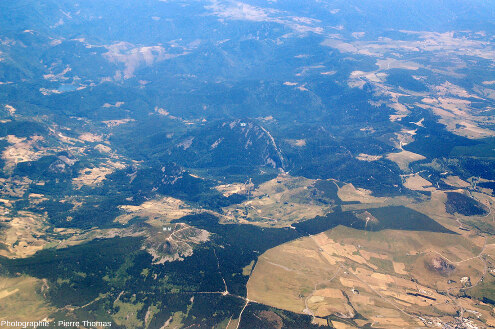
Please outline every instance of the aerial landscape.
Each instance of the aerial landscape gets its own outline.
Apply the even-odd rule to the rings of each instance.
[[[242,0],[18,0],[0,2],[0,328],[131,328],[154,329],[205,328],[237,329],[374,328],[495,328],[495,0]]]

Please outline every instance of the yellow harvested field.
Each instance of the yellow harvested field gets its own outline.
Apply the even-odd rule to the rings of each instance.
[[[0,256],[12,258],[14,257],[21,258],[31,256],[46,246],[51,240],[42,237],[46,235],[46,230],[48,226],[45,218],[38,214],[26,211],[19,211],[15,217],[9,219],[5,226],[0,242],[4,244],[7,249],[0,249]],[[6,217],[0,215],[0,221],[3,221],[7,219]]]
[[[420,64],[414,62],[399,60],[392,58],[388,58],[384,59],[377,59],[376,64],[377,65],[379,66],[380,70],[399,69],[413,70],[417,70],[422,67]]]
[[[15,114],[16,110],[13,106],[9,105],[5,105],[5,109],[8,111],[11,116],[13,116]]]
[[[2,154],[2,158],[5,162],[4,171],[11,172],[15,168],[17,164],[21,162],[34,161],[47,154],[47,150],[40,146],[41,142],[44,141],[44,137],[35,135],[28,138],[19,138],[13,135],[9,135],[4,138],[12,145],[6,147]]]
[[[287,143],[289,143],[291,146],[302,147],[306,146],[306,140],[304,139],[286,139]]]
[[[391,102],[393,103],[389,103],[388,106],[396,111],[396,114],[394,114],[389,116],[391,122],[398,121],[402,120],[402,118],[406,117],[410,112],[408,108],[404,105],[398,102]]]
[[[370,318],[373,322],[375,326],[379,327],[394,328],[404,328],[411,327],[411,322],[405,321],[406,320],[399,318],[400,314],[397,312],[392,312],[395,313],[390,315],[394,317],[372,317]],[[417,322],[416,325],[418,325]]]
[[[480,98],[475,95],[471,94],[470,94],[463,88],[450,82],[447,81],[442,84],[434,87],[435,90],[438,95],[443,96],[451,95],[463,98]]]
[[[14,288],[16,289],[8,290],[9,289],[0,290],[0,299],[7,297],[18,292],[19,290],[18,288]]]
[[[42,280],[27,276],[13,277],[15,278],[0,277],[0,320],[17,321],[30,321],[41,320],[47,317],[56,310],[47,303],[44,299],[42,295],[47,293],[50,288],[46,280]]]
[[[416,161],[424,160],[425,158],[424,156],[411,152],[403,150],[401,152],[395,153],[390,153],[386,155],[387,159],[394,162],[398,165],[400,169],[404,171],[408,171],[409,169],[409,164]]]
[[[463,188],[470,187],[471,185],[471,184],[459,178],[459,176],[447,176],[446,178],[442,179],[445,183],[451,186],[456,187]]]
[[[375,197],[371,195],[372,191],[361,188],[355,188],[353,184],[349,183],[339,188],[338,193],[338,197],[343,201],[348,202],[353,201],[357,201],[361,203],[380,203],[384,202],[387,198],[381,197]]]
[[[145,202],[139,206],[127,205],[120,206],[120,208],[124,213],[116,218],[114,221],[125,225],[131,218],[140,217],[147,218],[150,224],[156,223],[158,225],[172,221],[193,213],[196,211],[193,208],[186,204],[181,200],[170,197],[164,197],[156,199]]]
[[[335,48],[344,53],[360,54],[377,58],[377,61],[385,57],[387,53],[394,52],[408,53],[422,51],[426,52],[433,51],[453,52],[459,55],[464,55],[471,56],[475,53],[478,57],[494,60],[495,56],[491,50],[486,48],[485,43],[480,40],[473,40],[457,36],[452,32],[444,32],[446,33],[423,31],[408,31],[404,30],[400,31],[418,37],[410,40],[402,40],[400,43],[395,40],[387,38],[383,38],[379,42],[362,40],[358,39],[352,42],[348,42],[335,38],[330,37],[323,42],[322,45]],[[413,69],[418,65],[406,62],[401,68],[408,69]],[[383,60],[391,62],[387,58]],[[399,60],[392,59],[394,62]]]
[[[382,156],[380,155],[372,155],[361,153],[355,158],[362,161],[367,161],[371,162],[372,161],[376,161],[382,158]]]
[[[405,177],[405,179],[404,186],[409,189],[411,190],[424,191],[432,191],[436,190],[436,188],[432,186],[431,182],[430,182],[422,177],[418,174],[412,174],[414,175],[409,175]]]
[[[221,193],[226,197],[228,197],[233,194],[246,194],[248,190],[249,190],[253,189],[254,185],[252,184],[233,183],[231,184],[226,184],[215,186],[215,189]]]
[[[445,204],[447,200],[447,196],[445,191],[437,190],[433,190],[429,199],[419,203],[412,203],[407,206],[430,217],[449,229],[467,237],[472,240],[475,239],[476,234],[474,230],[468,231],[459,229],[461,227],[465,227],[465,224],[461,225],[461,223],[474,222],[484,223],[484,225],[491,225],[492,220],[486,221],[492,215],[495,208],[495,197],[486,194],[473,191],[471,194],[475,199],[487,209],[492,209],[487,215],[473,216],[464,216],[460,214],[451,214],[447,213]],[[455,192],[464,193],[464,189],[460,189],[456,190],[452,190],[449,192]],[[478,239],[482,239],[480,236]]]
[[[84,134],[79,135],[79,139],[86,142],[100,142],[103,140],[102,136],[93,134],[91,133],[82,133]]]
[[[271,249],[261,255],[248,282],[248,298],[267,305],[295,312],[321,317],[332,315],[343,319],[351,317],[357,312],[366,318],[365,323],[380,323],[381,328],[413,327],[422,325],[415,314],[428,318],[443,316],[453,320],[460,308],[444,293],[448,288],[453,299],[462,287],[461,277],[469,277],[473,284],[480,280],[484,270],[483,261],[478,257],[483,253],[488,257],[494,257],[489,248],[482,249],[482,241],[468,239],[460,235],[441,233],[387,230],[376,232],[364,232],[350,228],[339,226],[327,232],[299,239]],[[484,304],[465,298],[461,300],[465,308],[480,311],[485,320],[495,321],[494,317],[484,310]],[[418,251],[410,254],[411,249]]]
[[[314,293],[315,296],[321,296],[331,298],[340,298],[338,299],[344,298],[344,296],[341,290],[337,289],[330,288],[326,288],[324,289],[316,290]]]
[[[332,324],[335,329],[342,329],[357,328],[355,327],[350,325],[343,322],[335,321],[331,321]],[[325,323],[324,325],[326,325]]]
[[[85,185],[89,186],[93,186],[98,184],[105,180],[107,175],[111,174],[117,169],[121,169],[125,168],[125,165],[119,162],[107,161],[105,164],[99,167],[80,169],[79,176],[73,179],[73,183],[78,189]]]
[[[5,178],[0,178],[0,187],[2,192],[5,197],[21,198],[27,190],[29,186],[32,182],[29,178],[25,177],[17,177],[13,177]],[[12,201],[1,199],[4,204],[10,204]]]
[[[135,121],[135,119],[122,119],[118,120],[111,120],[103,121],[103,123],[107,125],[107,126],[111,128],[112,127],[118,126],[124,124]]]
[[[474,139],[495,136],[495,131],[486,127],[493,124],[495,120],[492,116],[482,115],[484,110],[470,105],[472,99],[495,98],[495,92],[491,88],[495,82],[491,80],[483,81],[481,85],[473,87],[474,93],[467,90],[460,86],[447,81],[435,86],[431,86],[430,92],[420,92],[397,88],[384,83],[384,79],[390,69],[396,69],[417,70],[424,67],[436,73],[453,77],[457,79],[464,78],[466,74],[456,71],[465,67],[465,63],[455,63],[444,69],[430,67],[411,61],[390,58],[390,52],[407,57],[418,52],[445,52],[454,53],[458,56],[473,56],[483,59],[495,60],[494,53],[481,41],[457,36],[452,32],[440,33],[434,32],[400,31],[414,36],[414,40],[403,40],[399,42],[386,38],[372,42],[364,40],[359,37],[352,41],[348,42],[332,37],[328,38],[320,44],[337,49],[342,53],[360,54],[375,58],[377,69],[369,72],[357,71],[352,72],[348,80],[348,85],[353,88],[363,88],[366,83],[373,84],[376,94],[389,98],[385,103],[397,112],[390,116],[390,121],[402,121],[410,112],[409,108],[399,101],[399,96],[412,96],[423,97],[422,102],[414,105],[430,110],[439,117],[439,122],[446,125],[448,130],[461,136]],[[418,81],[424,81],[426,77],[418,75],[411,76]]]
[[[106,103],[101,107],[105,108],[109,108],[114,107],[118,108],[125,104],[126,103],[122,101],[118,101],[114,104]]]
[[[405,270],[405,265],[404,263],[396,262],[392,262],[393,264],[394,271],[398,274],[403,275],[407,275],[407,272]]]
[[[495,117],[482,115],[479,109],[477,113],[471,107],[471,102],[463,99],[448,97],[441,97],[435,98],[427,97],[422,99],[422,103],[414,104],[419,107],[432,110],[434,114],[440,117],[439,122],[445,125],[448,130],[458,135],[473,139],[485,138],[488,137],[495,136],[495,131],[485,128],[481,128],[480,124],[486,125],[495,122]]]
[[[111,153],[112,149],[108,146],[101,144],[99,144],[94,147],[94,148],[98,151],[102,153]]]
[[[155,108],[155,112],[159,114],[164,116],[168,116],[170,113],[166,110],[162,108],[156,107]]]

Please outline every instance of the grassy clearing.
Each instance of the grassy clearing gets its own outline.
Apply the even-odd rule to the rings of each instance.
[[[124,326],[128,328],[134,328],[143,326],[143,321],[137,318],[137,314],[142,308],[144,304],[140,303],[132,304],[134,303],[127,303],[117,300],[114,304],[114,308],[118,308],[118,312],[112,315],[113,319],[117,325]]]
[[[248,222],[258,225],[274,227],[285,227],[289,226],[293,223],[323,215],[331,211],[331,205],[318,199],[318,191],[313,187],[317,180],[312,180],[301,177],[294,177],[287,175],[279,175],[278,177],[262,184],[256,189],[250,192],[248,200],[240,204],[231,206],[224,208],[225,218],[234,219],[239,222]]]

